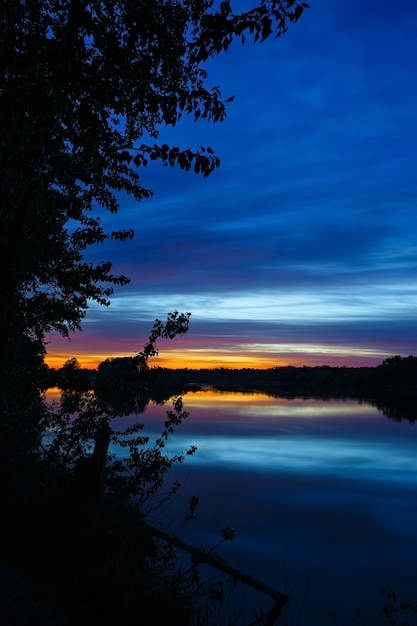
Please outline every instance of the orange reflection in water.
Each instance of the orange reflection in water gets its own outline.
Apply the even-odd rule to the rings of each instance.
[[[202,391],[190,392],[184,395],[184,409],[190,411],[193,417],[198,419],[199,415],[211,410],[214,420],[218,416],[224,418],[224,414],[237,415],[244,414],[252,419],[283,418],[316,420],[325,419],[363,418],[367,416],[375,415],[375,410],[370,404],[359,404],[357,400],[331,400],[275,397],[262,393],[255,392],[225,391],[208,388]]]
[[[219,403],[230,404],[246,404],[252,402],[262,403],[263,402],[271,402],[271,396],[264,393],[256,392],[248,392],[237,390],[223,390],[207,387],[206,389],[194,392],[188,392],[186,395],[188,401],[192,398],[194,398],[193,406],[200,406],[206,404],[212,404],[214,400],[217,406]]]
[[[45,394],[46,399],[49,401],[58,401],[61,399],[62,391],[60,388],[56,387],[52,387],[48,388]]]
[[[338,400],[334,399],[329,400],[306,398],[295,398],[273,397],[265,393],[222,390],[207,388],[197,391],[189,391],[183,395],[184,410],[188,412],[192,422],[204,421],[213,422],[225,421],[230,422],[237,422],[243,419],[254,424],[262,422],[276,422],[282,425],[286,422],[313,423],[332,421],[341,423],[346,420],[351,423],[357,420],[363,423],[367,418],[373,420],[378,417],[374,407],[369,404],[361,404],[356,400],[342,399]],[[156,404],[151,401],[146,408],[146,413],[140,416],[139,420],[158,422],[165,419],[166,411],[171,409],[172,403],[171,399],[162,405]],[[47,390],[45,398],[49,401],[60,401],[62,392],[57,386]],[[124,418],[125,426],[129,419],[135,421],[139,418],[133,414]]]

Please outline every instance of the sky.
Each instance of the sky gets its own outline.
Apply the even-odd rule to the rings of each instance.
[[[170,311],[191,312],[190,329],[184,337],[159,342],[160,354],[151,364],[164,367],[270,367],[288,365],[374,366],[391,356],[417,354],[417,233],[416,228],[417,168],[417,2],[408,0],[397,3],[388,0],[309,0],[310,7],[283,37],[260,44],[233,44],[226,53],[207,63],[209,87],[220,85],[224,99],[231,97],[225,121],[216,124],[184,118],[175,128],[161,128],[160,141],[186,148],[212,147],[222,164],[209,178],[152,163],[141,172],[143,184],[154,191],[153,197],[138,203],[123,197],[119,215],[103,217],[109,229],[134,228],[136,237],[130,242],[107,242],[90,253],[96,261],[112,260],[114,272],[131,277],[130,285],[117,289],[108,309],[91,303],[81,331],[68,340],[55,335],[47,337],[47,364],[58,367],[75,355],[83,367],[93,367],[106,358],[133,354],[141,350],[156,318],[164,320]],[[234,0],[230,5],[237,10],[250,3]]]

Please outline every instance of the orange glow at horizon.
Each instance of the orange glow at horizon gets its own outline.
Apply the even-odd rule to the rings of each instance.
[[[241,351],[232,352],[224,350],[206,348],[199,350],[185,348],[181,350],[164,350],[162,355],[152,358],[148,364],[152,367],[160,367],[172,369],[216,369],[220,368],[233,369],[249,368],[254,369],[266,369],[277,367],[293,366],[295,367],[327,365],[333,367],[358,367],[366,365],[371,365],[370,360],[374,361],[372,365],[378,365],[384,358],[364,352],[363,354],[353,351],[353,355],[343,349],[339,355],[336,351],[328,354],[297,350],[276,354],[270,352]],[[111,354],[72,353],[53,350],[46,355],[45,361],[49,367],[59,369],[69,359],[76,356],[81,368],[96,369],[101,362],[107,359],[130,356],[130,354],[120,352]]]
[[[216,369],[220,368],[233,369],[267,369],[275,367],[292,366],[296,367],[325,365],[333,367],[343,366],[352,367],[379,365],[383,360],[391,355],[376,345],[367,345],[327,342],[322,340],[315,342],[290,342],[271,340],[258,340],[246,341],[238,337],[178,337],[175,342],[162,339],[158,345],[159,355],[150,360],[149,366],[173,369]],[[71,341],[58,337],[52,337],[48,343],[45,361],[51,368],[60,369],[68,359],[75,357],[82,368],[96,369],[100,363],[108,359],[132,356],[138,351],[132,349],[132,345],[145,343],[115,336],[104,337],[84,334],[74,337]]]
[[[107,355],[72,354],[59,352],[50,352],[46,353],[45,362],[50,368],[60,369],[66,361],[72,358],[76,358],[81,368],[96,369],[100,363],[108,358],[112,358],[125,356],[127,355],[121,354],[113,355],[110,357]]]
[[[171,357],[167,351],[164,356],[154,357],[149,363],[150,366],[167,368],[172,369],[214,369],[222,367],[232,369],[248,368],[257,369],[266,369],[279,366],[292,365],[297,365],[295,362],[288,363],[280,359],[273,359],[268,356],[263,357],[249,356],[244,354],[240,355],[220,354],[218,352],[208,353],[202,355],[188,354],[184,350],[180,355],[174,353]],[[108,358],[110,359],[122,357],[131,356],[124,353],[108,355],[93,355],[83,354],[73,355],[60,352],[51,352],[46,355],[45,362],[51,368],[60,369],[68,359],[76,357],[80,367],[90,369],[96,369],[100,363]],[[298,365],[305,364],[300,362]]]

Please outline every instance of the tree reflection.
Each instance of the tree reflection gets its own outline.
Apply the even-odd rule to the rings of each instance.
[[[417,397],[413,395],[404,395],[400,396],[386,396],[371,403],[388,418],[400,422],[404,420],[414,423],[417,419]]]

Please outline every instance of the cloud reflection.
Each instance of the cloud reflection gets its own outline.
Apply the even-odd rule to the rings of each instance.
[[[273,398],[264,394],[231,392],[203,391],[186,394],[183,405],[191,414],[168,443],[168,450],[176,454],[194,444],[199,452],[188,462],[193,466],[224,468],[233,471],[266,473],[270,475],[295,474],[360,481],[366,477],[366,481],[393,483],[417,483],[417,440],[412,424],[396,424],[386,419],[369,404],[352,401],[333,401]],[[156,433],[163,414],[163,408],[152,404],[145,415],[146,427]]]
[[[365,472],[367,480],[416,483],[417,479],[417,461],[415,444],[408,450],[394,450],[389,443],[361,442],[354,440],[331,438],[320,439],[285,436],[276,439],[257,437],[219,437],[207,435],[203,438],[197,436],[184,438],[180,435],[176,440],[175,452],[194,444],[198,449],[198,454],[191,460],[192,464],[214,464],[218,466],[232,466],[249,471],[253,469],[270,473],[283,471],[290,472],[308,472],[318,475],[328,475],[361,480]]]

